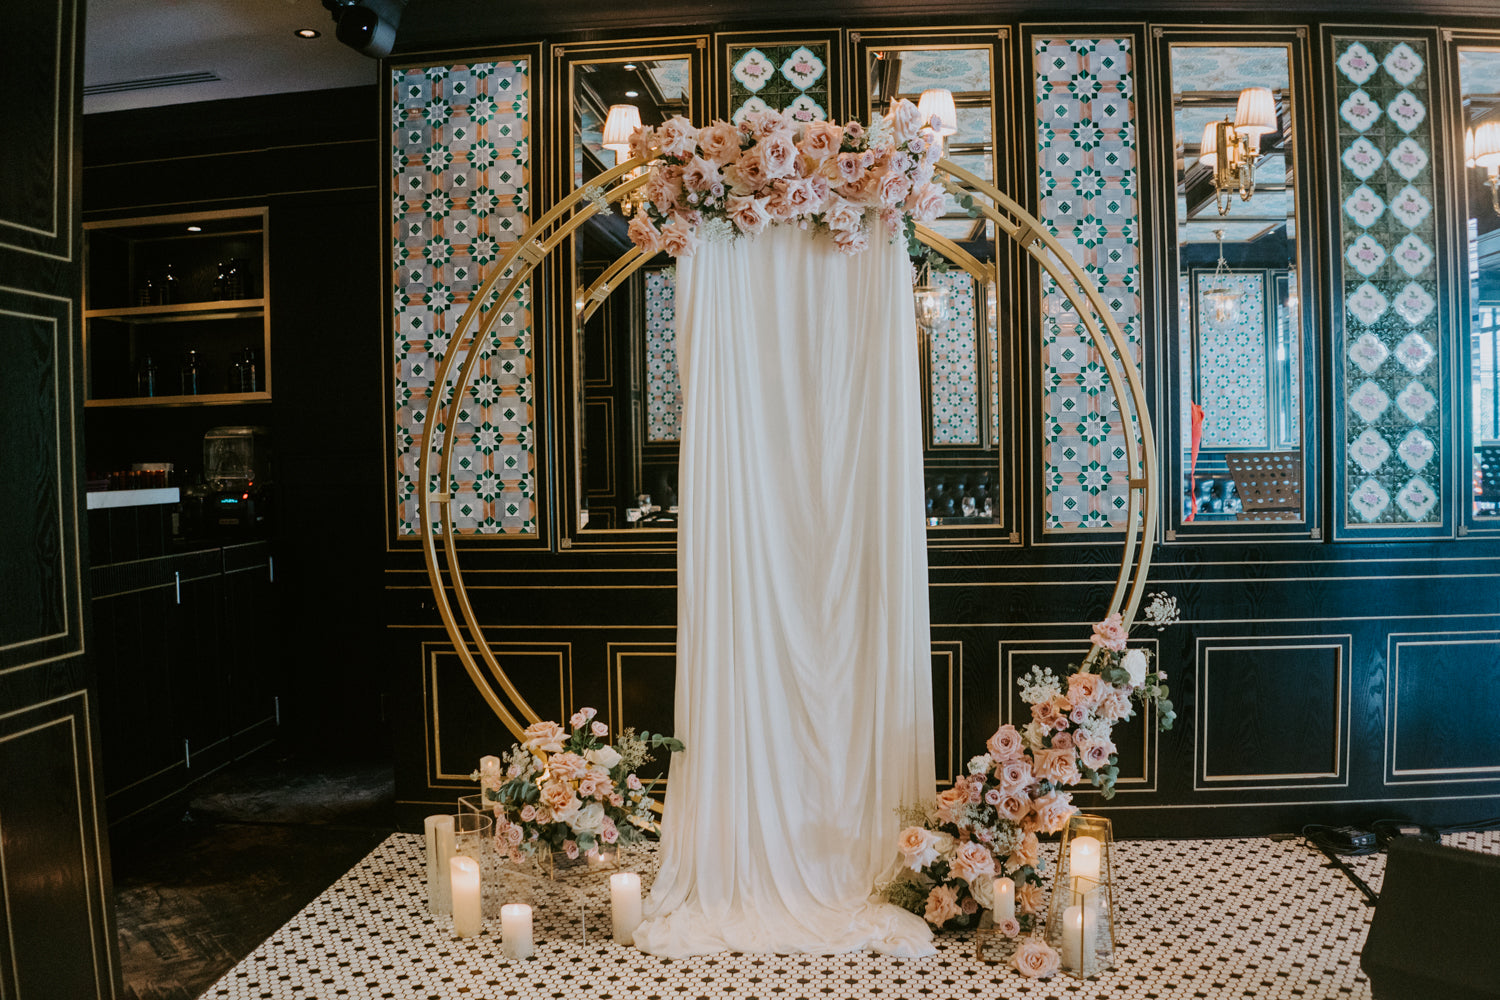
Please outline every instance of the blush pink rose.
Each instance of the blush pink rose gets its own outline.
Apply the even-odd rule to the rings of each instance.
[[[724,179],[736,194],[754,194],[766,187],[773,179],[767,171],[763,153],[759,145],[745,151],[737,161],[724,168]]]
[[[984,795],[984,801],[991,806],[997,806],[1000,802],[1003,794],[999,788],[989,788]]]
[[[1055,785],[1064,786],[1076,783],[1081,777],[1077,768],[1076,755],[1073,747],[1061,750],[1055,749],[1037,751],[1035,755],[1035,766],[1038,777],[1050,781]]]
[[[1125,650],[1128,635],[1119,612],[1114,612],[1093,627],[1092,644],[1116,652]]]
[[[565,855],[571,860],[575,860],[579,857],[580,851],[578,844],[573,840],[569,839],[564,841],[563,847]]]
[[[866,135],[866,130],[863,124],[854,119],[846,122],[843,128],[843,137],[856,145],[863,141]]]
[[[864,252],[869,246],[869,233],[863,229],[833,231],[834,240],[837,250],[847,255],[854,255]]]
[[[555,753],[561,751],[566,735],[561,726],[554,722],[544,722],[534,723],[523,731],[523,746],[535,753]]]
[[[929,182],[914,187],[906,200],[906,207],[913,217],[922,222],[930,222],[941,214],[944,206],[945,191],[938,185]]]
[[[889,117],[893,135],[897,143],[905,142],[914,137],[925,123],[917,106],[908,100],[902,99],[895,102],[891,110]]]
[[[632,773],[626,777],[626,785],[628,789],[635,791],[641,790],[643,786],[642,783],[636,774]]]
[[[764,230],[771,220],[771,216],[767,208],[768,199],[751,196],[730,195],[726,203],[726,210],[729,218],[740,232],[751,236]]]
[[[1051,748],[1056,750],[1072,749],[1076,744],[1073,736],[1067,729],[1056,733],[1053,737]]]
[[[578,803],[573,791],[568,785],[560,782],[554,782],[548,784],[541,792],[539,805],[546,808],[554,817],[561,818],[576,811]]]
[[[1021,912],[1033,914],[1041,910],[1044,904],[1044,896],[1041,886],[1028,882],[1016,888],[1016,905]]]
[[[745,114],[742,118],[739,126],[741,131],[751,136],[759,138],[787,128],[788,124],[779,112],[771,111],[753,111]]]
[[[970,840],[959,847],[950,866],[951,875],[971,883],[976,879],[982,877],[993,877],[995,873],[993,855],[984,845]]]
[[[1007,937],[1013,938],[1020,934],[1020,926],[1018,918],[1011,916],[1002,919],[995,924],[996,929],[1001,933]]]
[[[662,248],[673,257],[691,256],[697,248],[697,237],[690,223],[680,216],[675,216],[662,230]]]
[[[841,184],[838,190],[841,196],[852,202],[863,205],[872,205],[880,203],[881,174],[873,170],[862,172],[854,180]]]
[[[733,162],[741,156],[741,142],[739,130],[731,124],[716,120],[709,126],[700,130],[698,137],[698,144],[703,156],[720,166]]]
[[[1001,762],[1013,760],[1021,756],[1023,749],[1023,742],[1020,734],[1014,725],[1007,724],[1001,726],[986,742],[986,749],[994,759]]]
[[[591,733],[597,738],[604,738],[608,733],[608,728],[605,723],[596,721],[591,724]]]
[[[654,129],[643,126],[634,129],[628,140],[628,153],[631,158],[645,158],[649,157],[652,147],[658,144]]]
[[[665,214],[671,211],[676,205],[683,192],[682,177],[682,167],[669,164],[660,164],[651,170],[645,189],[648,198],[660,213]]]
[[[800,152],[814,162],[820,164],[838,153],[843,138],[844,130],[834,123],[822,121],[809,122],[804,131],[800,146]]]
[[[581,728],[597,715],[597,710],[590,707],[586,707],[573,714],[570,719],[570,724],[575,730]]]
[[[647,254],[654,254],[660,251],[662,246],[662,241],[661,233],[643,211],[634,213],[627,231],[629,237],[635,245]]]
[[[564,781],[574,781],[581,777],[587,772],[589,764],[583,757],[572,753],[556,753],[549,759],[547,769],[554,778]]]
[[[1013,871],[1026,866],[1035,867],[1039,859],[1039,839],[1035,833],[1026,833],[1019,840],[1010,854],[1007,858],[1007,869]]]
[[[956,890],[951,886],[941,885],[935,887],[928,896],[926,910],[924,914],[925,919],[935,927],[939,928],[962,913],[957,901]]]
[[[1017,946],[1013,959],[1015,967],[1019,973],[1025,977],[1035,979],[1045,979],[1053,976],[1060,970],[1060,957],[1057,951],[1039,937],[1027,937]]]
[[[774,179],[791,175],[794,171],[798,155],[798,150],[789,132],[779,131],[762,138],[757,146],[763,161],[767,176]]]
[[[1000,801],[995,807],[1001,815],[1013,822],[1020,822],[1029,814],[1031,805],[1029,799],[1022,791],[1008,790],[1002,790]]]
[[[937,860],[937,841],[929,831],[919,827],[908,827],[901,832],[898,841],[898,849],[902,855],[904,864],[913,871],[919,871]]]
[[[1069,678],[1067,697],[1075,708],[1093,709],[1103,693],[1101,679],[1097,674],[1082,672],[1072,674]]]
[[[1101,700],[1095,711],[1098,717],[1107,721],[1114,722],[1127,718],[1134,713],[1129,694],[1118,688],[1112,688]]]
[[[873,162],[873,155],[866,151],[861,152],[847,152],[838,154],[836,161],[836,171],[838,179],[847,185],[855,181],[863,175]]]
[[[910,180],[902,173],[892,168],[885,171],[880,177],[877,190],[878,203],[886,207],[893,207],[903,205],[906,198],[910,192],[911,186]]]
[[[1052,833],[1060,831],[1076,810],[1067,794],[1054,790],[1038,798],[1033,801],[1034,813],[1038,827],[1043,832]]]
[[[1000,769],[998,775],[1002,788],[1007,791],[1021,791],[1035,782],[1035,778],[1031,763],[1023,758],[1007,761]]]
[[[1095,770],[1108,766],[1110,756],[1116,752],[1116,745],[1106,737],[1088,737],[1081,741],[1079,747],[1080,755],[1083,765]]]
[[[852,231],[860,227],[863,217],[863,208],[836,195],[832,195],[825,206],[823,213],[824,222],[830,229]]]
[[[1033,705],[1031,709],[1033,720],[1044,730],[1048,730],[1060,728],[1065,725],[1065,716],[1056,703],[1056,699],[1049,699],[1049,701],[1039,702]]]
[[[601,826],[600,837],[606,844],[614,844],[618,839],[618,830],[612,819],[606,817]]]
[[[695,155],[684,167],[682,176],[684,187],[689,191],[700,193],[711,192],[716,186],[722,191],[723,177],[716,162]]]
[[[506,832],[506,840],[511,847],[517,846],[522,842],[524,835],[522,828],[517,825],[510,825]]]
[[[968,792],[966,787],[956,785],[937,794],[936,801],[936,814],[945,822],[954,822],[958,813],[968,804]]]
[[[670,119],[656,130],[657,141],[663,154],[684,158],[692,156],[696,152],[699,130],[685,117],[678,115]]]
[[[531,804],[526,804],[520,811],[520,817],[523,822],[530,822],[536,818],[536,810],[535,806]]]

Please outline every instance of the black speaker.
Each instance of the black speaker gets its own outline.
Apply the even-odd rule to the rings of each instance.
[[[1373,1000],[1500,1000],[1500,949],[1495,942],[1496,908],[1500,901],[1500,857],[1408,838],[1390,840],[1385,876],[1359,965],[1370,980]]]

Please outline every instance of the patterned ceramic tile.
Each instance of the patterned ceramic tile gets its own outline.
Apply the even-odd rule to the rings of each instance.
[[[747,112],[761,110],[781,111],[790,109],[801,121],[822,120],[829,118],[830,78],[827,69],[830,48],[826,42],[811,42],[804,44],[758,46],[748,45],[728,46],[730,117],[736,124]]]
[[[1440,463],[1430,452],[1442,440],[1438,425],[1443,407],[1437,286],[1432,247],[1436,246],[1429,73],[1427,43],[1421,39],[1337,38],[1334,101],[1339,110],[1342,287],[1345,318],[1341,360],[1346,395],[1343,454],[1346,489],[1345,523],[1431,523],[1441,517]]]
[[[1090,274],[1131,346],[1129,363],[1140,365],[1141,274],[1134,55],[1130,38],[1037,38],[1033,40],[1040,203],[1038,217]],[[1093,528],[1121,528],[1128,502],[1127,444],[1112,393],[1089,385],[1088,369],[1099,365],[1099,356],[1063,293],[1044,275],[1042,288],[1045,304],[1042,337],[1044,361],[1043,400],[1044,530],[1051,532]]]
[[[682,402],[681,397],[675,338],[675,271],[669,269],[645,272],[645,282],[647,437],[648,442],[675,442],[680,440]]]
[[[931,441],[933,445],[979,445],[979,381],[978,348],[979,324],[973,278],[967,272],[955,270],[933,275],[934,280],[949,291],[948,315],[947,320],[929,335],[929,401],[931,416]]]
[[[399,534],[418,533],[422,490],[417,482],[422,423],[437,373],[457,322],[486,270],[526,230],[530,200],[530,66],[525,60],[394,70],[392,74],[392,281],[396,496]],[[501,310],[488,343],[483,348],[458,415],[451,481],[455,530],[467,534],[524,534],[536,532],[536,442],[530,284],[522,285],[510,300],[486,307]]]
[[[534,957],[514,960],[503,958],[498,921],[489,916],[478,937],[454,938],[451,918],[427,912],[421,835],[398,833],[391,836],[203,993],[203,1000],[352,996],[436,1000],[476,997],[688,997],[717,1000],[838,996],[847,1000],[875,1000],[916,995],[1013,997],[1104,996],[1128,1000],[1162,997],[1275,1000],[1309,997],[1369,998],[1372,989],[1358,962],[1373,911],[1353,882],[1301,839],[1123,840],[1114,844],[1116,967],[1085,984],[1062,975],[1049,980],[1027,980],[1001,960],[976,960],[971,930],[938,934],[935,955],[908,960],[864,951],[829,955],[716,954],[675,960],[652,956],[610,940],[609,884],[601,878],[566,890],[538,882],[492,880],[495,902],[525,900],[533,907]],[[1382,889],[1385,854],[1344,859],[1373,891]],[[1446,843],[1490,854],[1500,853],[1500,833],[1444,835]],[[648,891],[659,864],[653,844],[627,863]]]
[[[1217,278],[1211,271],[1196,274],[1199,348],[1197,380],[1199,401],[1204,410],[1201,447],[1205,449],[1271,447],[1268,414],[1268,311],[1266,307],[1266,275],[1262,272],[1231,273]],[[1216,320],[1202,298],[1208,289],[1222,283],[1238,296],[1235,314],[1222,321]]]

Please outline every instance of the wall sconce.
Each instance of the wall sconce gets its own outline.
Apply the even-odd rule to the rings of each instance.
[[[941,88],[925,89],[919,97],[918,110],[924,124],[937,119],[937,131],[944,138],[957,133],[956,108],[951,91]]]
[[[1233,195],[1237,191],[1241,200],[1249,201],[1254,192],[1254,166],[1260,155],[1261,136],[1278,129],[1274,97],[1269,88],[1254,87],[1241,90],[1233,122],[1228,119],[1206,125],[1200,149],[1200,162],[1212,168],[1217,210],[1221,216],[1227,215],[1232,205]]]
[[[642,124],[639,107],[629,104],[615,104],[610,107],[603,130],[601,146],[614,152],[616,165],[628,158],[630,137]],[[620,199],[618,206],[623,216],[630,217],[644,202],[644,193],[639,188]],[[634,179],[639,171],[630,173],[629,179]]]
[[[1227,279],[1229,274],[1222,246],[1224,231],[1220,229],[1213,231],[1219,243],[1219,257],[1210,287],[1203,292],[1202,299],[1209,308],[1214,322],[1221,324],[1232,320],[1237,314],[1239,295],[1230,288]]]
[[[1486,169],[1488,175],[1486,183],[1490,190],[1493,210],[1500,216],[1500,122],[1488,121],[1466,131],[1465,160],[1467,166]]]

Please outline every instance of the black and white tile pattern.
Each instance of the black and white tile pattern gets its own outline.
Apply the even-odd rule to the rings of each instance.
[[[204,994],[203,1000],[360,997],[429,1000],[590,996],[599,1000],[682,998],[722,1000],[855,998],[873,1000],[914,997],[1107,998],[1248,997],[1270,1000],[1369,996],[1369,983],[1359,971],[1357,958],[1373,912],[1352,882],[1316,851],[1299,840],[1127,841],[1116,844],[1117,967],[1094,981],[1030,981],[997,962],[975,962],[970,934],[941,935],[936,956],[904,960],[863,953],[827,956],[723,954],[676,961],[649,956],[610,941],[607,880],[583,892],[588,938],[581,939],[577,891],[535,892],[536,954],[529,960],[507,961],[499,956],[498,924],[492,920],[477,939],[453,939],[450,920],[426,912],[423,838],[395,833]],[[1500,854],[1500,831],[1447,838],[1449,843]],[[1385,856],[1350,860],[1377,892]],[[649,851],[637,867],[648,884],[653,868]]]

